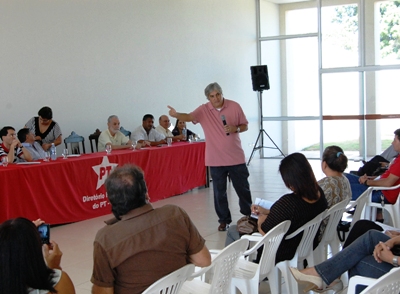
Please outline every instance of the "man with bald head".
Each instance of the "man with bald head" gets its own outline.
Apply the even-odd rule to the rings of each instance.
[[[156,130],[160,133],[164,135],[166,136],[164,137],[171,137],[173,141],[178,141],[183,140],[183,135],[180,135],[174,136],[172,132],[168,129],[170,126],[171,125],[169,117],[166,115],[161,115],[159,119],[159,126],[156,127]]]
[[[108,119],[107,126],[108,124],[108,128],[101,133],[99,137],[98,144],[98,151],[105,151],[105,145],[111,145],[112,150],[121,149],[127,149],[132,148],[132,141],[127,137],[120,131],[120,122],[118,116],[112,114]]]

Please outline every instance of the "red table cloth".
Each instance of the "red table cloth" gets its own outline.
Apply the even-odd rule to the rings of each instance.
[[[93,153],[65,159],[59,158],[55,161],[24,165],[16,164],[10,164],[6,167],[0,166],[0,222],[12,218],[21,216],[32,220],[40,218],[51,224],[59,224],[79,221],[111,213],[111,208],[105,191],[104,182],[109,174],[115,167],[130,163],[140,166],[144,172],[150,198],[152,202],[183,193],[189,190],[206,184],[205,149],[205,142],[196,142],[192,143],[178,142],[170,146],[150,147],[139,150],[114,150],[107,156],[105,152]]]

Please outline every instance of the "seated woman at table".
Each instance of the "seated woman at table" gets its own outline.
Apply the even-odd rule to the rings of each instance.
[[[300,153],[293,153],[284,158],[281,162],[279,167],[279,171],[285,184],[292,192],[284,195],[272,205],[270,209],[266,209],[253,204],[251,212],[258,215],[258,230],[263,236],[277,225],[286,220],[290,220],[291,224],[278,249],[276,257],[276,263],[286,260],[292,259],[302,238],[302,234],[285,241],[285,236],[292,233],[324,211],[327,207],[327,202],[325,198],[323,190],[319,187],[311,167],[308,161],[304,155]],[[229,226],[225,246],[240,238],[236,225]],[[314,249],[318,244],[317,236],[314,241]]]
[[[180,122],[178,118],[176,121],[175,127],[172,131],[173,135],[176,136],[182,135],[182,137],[181,141],[188,141],[189,136],[193,135],[191,136],[195,137],[197,135],[185,127],[187,122],[181,121]],[[184,128],[186,131],[186,137],[183,133]]]
[[[59,249],[58,245],[53,241],[50,242],[51,250],[48,245],[44,244],[42,249],[41,239],[37,228],[33,222],[24,218],[14,218],[6,221],[0,225],[0,265],[1,263],[0,277],[1,293],[25,294],[27,293],[32,294],[36,293],[41,294],[50,293],[67,294],[71,294],[75,293],[74,285],[68,275],[61,270],[60,263],[62,253]]]
[[[399,252],[400,246],[400,235],[392,238],[381,232],[374,230],[369,230],[344,249],[336,254],[331,258],[315,266],[301,270],[294,268],[290,269],[297,282],[308,285],[308,290],[312,289],[313,291],[321,293],[330,290],[340,291],[343,286],[341,282],[338,278],[344,273],[348,271],[350,277],[357,275],[368,277],[376,279],[390,271],[394,266],[398,266],[399,257],[392,252]]]
[[[60,127],[57,122],[53,121],[52,117],[53,117],[52,109],[46,106],[41,108],[38,112],[38,117],[33,117],[25,124],[25,128],[28,128],[31,132],[35,134],[35,140],[39,142],[42,146],[42,147],[46,152],[51,147],[51,143],[54,143],[56,146],[62,143],[62,133]]]

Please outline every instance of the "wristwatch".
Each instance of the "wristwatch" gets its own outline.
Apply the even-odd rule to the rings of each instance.
[[[240,127],[238,125],[236,132],[236,133],[240,133]]]
[[[392,262],[393,266],[398,267],[399,267],[398,260],[398,256],[393,256]]]

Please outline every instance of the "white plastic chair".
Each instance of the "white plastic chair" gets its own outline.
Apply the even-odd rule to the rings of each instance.
[[[393,226],[397,228],[400,228],[400,197],[398,197],[397,200],[395,204],[386,204],[382,207],[381,203],[372,202],[371,200],[371,196],[369,196],[366,203],[366,210],[365,217],[370,220],[375,221],[376,217],[376,209],[379,208],[385,209],[390,215],[391,217]],[[390,187],[371,187],[367,190],[371,189],[369,195],[371,195],[373,190],[394,190],[400,188],[400,183],[399,185]],[[399,195],[400,196],[400,192]]]
[[[353,276],[350,280],[347,292],[347,294],[354,294],[356,289],[356,285],[367,285],[368,287],[359,294],[373,294],[377,293],[388,294],[396,294],[400,293],[400,268],[393,268],[392,270],[384,275],[378,279],[369,278],[360,276]]]
[[[318,246],[314,251],[314,255],[315,261],[318,264],[324,261],[328,258],[328,246],[330,247],[332,255],[333,255],[339,252],[341,247],[341,244],[337,234],[337,226],[342,217],[343,214],[350,200],[351,199],[346,199],[334,205],[326,211],[326,214],[323,220],[329,217],[329,219],[324,232],[321,240]]]
[[[297,248],[296,252],[294,256],[291,260],[287,260],[280,262],[276,265],[275,271],[272,272],[277,276],[273,277],[274,281],[281,281],[281,274],[283,275],[287,289],[286,293],[295,294],[299,294],[298,284],[292,275],[290,271],[290,267],[303,268],[303,263],[304,259],[307,259],[308,265],[313,267],[314,263],[313,250],[313,241],[315,237],[319,227],[322,220],[325,216],[327,209],[310,221],[302,226],[290,235],[286,236],[286,240],[294,237],[300,233],[303,232],[302,238]],[[278,293],[281,293],[281,285],[282,284],[278,283]]]
[[[193,264],[187,264],[181,268],[171,273],[155,282],[145,290],[142,294],[177,294],[181,288],[184,282],[193,274],[195,267]]]
[[[245,239],[239,239],[222,250],[213,260],[211,265],[196,272],[190,277],[194,278],[199,277],[212,269],[214,270],[214,275],[213,273],[211,284],[209,284],[197,279],[190,281],[186,281],[183,285],[179,293],[186,294],[197,294],[195,293],[204,294],[208,293],[211,294],[230,294],[230,290],[233,271],[239,258],[247,248],[249,244],[249,240]]]
[[[354,201],[350,201],[349,205],[346,207],[346,211],[349,211],[355,208],[355,211],[352,217],[351,225],[350,226],[350,230],[358,220],[360,220],[362,216],[364,217],[363,211],[364,213],[366,203],[372,190],[371,187],[370,187],[355,200]],[[345,239],[342,243],[343,245],[349,233],[350,232],[346,232],[345,235]]]
[[[233,275],[231,293],[235,293],[235,288],[238,288],[242,294],[246,294],[259,293],[259,282],[267,277],[270,282],[271,294],[278,294],[278,286],[272,280],[274,276],[270,274],[274,271],[276,253],[283,237],[290,227],[290,221],[285,221],[272,228],[268,233],[261,237],[257,236],[247,235],[241,236],[251,241],[249,242],[256,241],[258,242],[251,248],[242,254],[247,257],[254,254],[262,246],[264,246],[262,254],[258,264],[244,259],[239,259],[238,263],[235,268]]]

